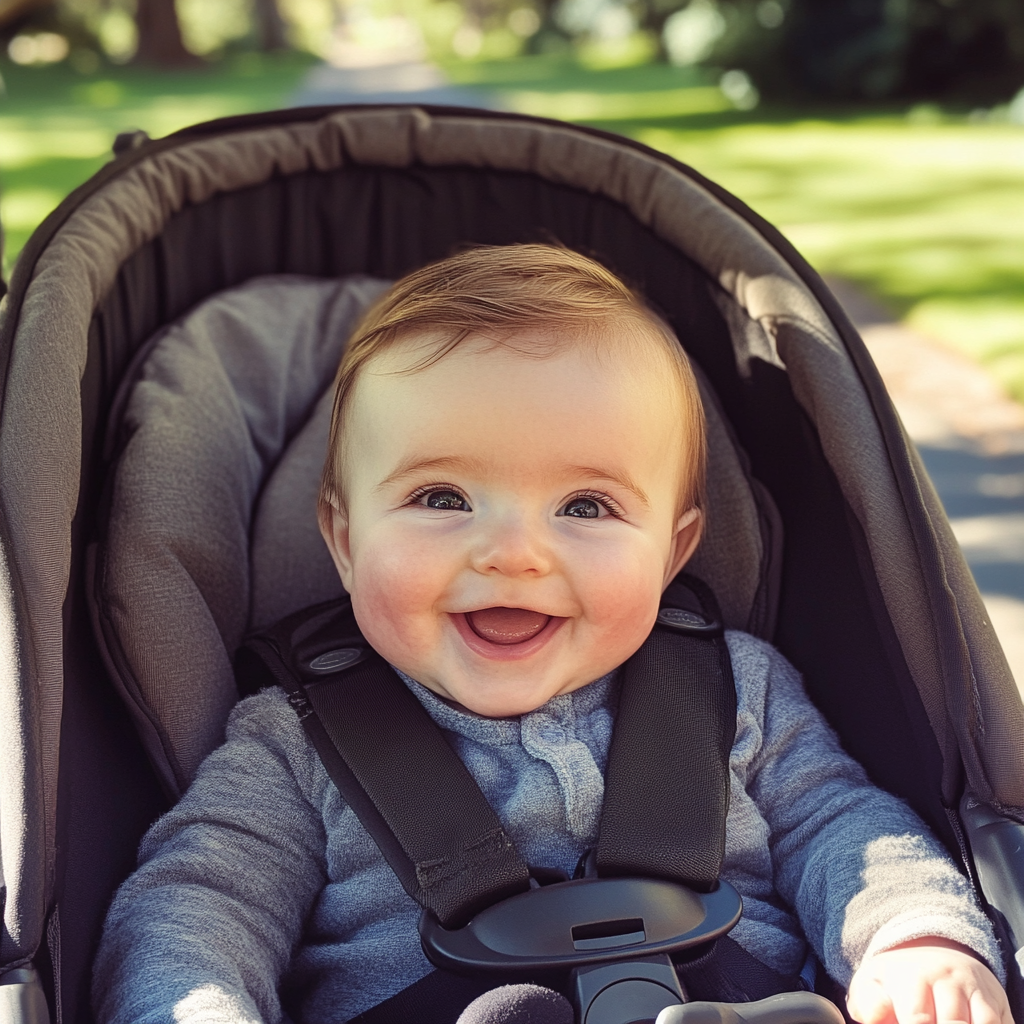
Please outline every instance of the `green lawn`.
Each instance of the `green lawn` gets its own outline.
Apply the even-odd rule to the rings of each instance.
[[[973,123],[966,115],[934,111],[796,110],[765,106],[746,114],[731,111],[716,86],[694,74],[662,66],[604,67],[592,56],[588,65],[560,55],[446,65],[452,80],[497,91],[512,109],[578,121],[634,137],[689,164],[725,186],[782,229],[818,269],[854,279],[910,324],[982,360],[1024,400],[1024,127],[1003,123]],[[128,68],[87,80],[61,69],[39,71],[0,64],[9,92],[0,103],[0,215],[8,232],[8,262],[40,219],[68,191],[104,163],[114,132],[138,126],[157,136],[198,120],[277,105],[292,91],[306,64],[296,56],[268,62],[249,57],[213,70],[179,76],[146,74]]]
[[[182,73],[143,72],[133,68],[110,68],[86,78],[61,65],[47,68],[18,67],[3,59],[0,66],[7,93],[0,97],[0,219],[5,231],[5,275],[33,229],[68,192],[88,178],[110,158],[112,141],[118,132],[140,128],[156,138],[194,123],[228,115],[277,107],[285,102],[313,58],[291,54],[267,59],[253,53],[215,67]]]
[[[818,270],[854,280],[912,326],[985,362],[1019,399],[1024,400],[1024,125],[972,121],[966,114],[929,109],[874,111],[861,109],[808,111],[764,106],[748,114],[730,111],[719,91],[672,67],[651,66],[594,71],[570,65],[564,58],[539,57],[525,60],[456,66],[449,71],[458,80],[499,90],[511,107],[528,113],[572,119],[633,137],[688,164],[729,189],[782,230]]]

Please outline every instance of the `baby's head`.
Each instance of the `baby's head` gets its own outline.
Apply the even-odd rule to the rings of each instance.
[[[396,284],[364,318],[342,357],[319,511],[321,527],[365,637],[388,661],[432,690],[484,716],[524,714],[611,671],[637,650],[652,628],[663,590],[687,560],[699,541],[705,452],[703,412],[692,370],[672,333],[627,287],[600,265],[567,249],[535,244],[474,249],[416,271]]]

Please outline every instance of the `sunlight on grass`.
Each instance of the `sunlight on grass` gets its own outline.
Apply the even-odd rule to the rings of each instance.
[[[9,276],[13,261],[35,227],[65,195],[86,180],[110,158],[113,141],[119,132],[140,129],[157,138],[202,121],[280,106],[293,91],[312,60],[307,56],[290,54],[269,58],[247,53],[243,58],[210,68],[175,74],[111,67],[95,78],[83,78],[62,65],[45,69],[17,67],[4,60],[0,67],[8,91],[0,100],[0,216],[5,232],[4,276]]]
[[[960,339],[959,347],[980,358],[1001,358],[1020,346],[1022,325],[1024,321],[1024,295],[999,298],[963,298],[957,299],[941,298],[929,299],[915,305],[908,319],[911,326],[925,333],[935,333],[938,324],[957,333]]]
[[[732,110],[714,80],[699,70],[644,62],[645,52],[632,53],[543,54],[507,60],[444,61],[443,69],[453,82],[494,92],[507,109],[584,123],[633,137],[692,166],[731,191],[781,229],[819,271],[852,278],[912,326],[981,360],[1024,400],[1024,127],[975,122],[937,110],[926,120],[905,111],[831,110],[817,113],[766,106],[745,114]],[[7,268],[35,225],[68,193],[105,163],[116,133],[140,127],[156,138],[201,121],[281,105],[309,66],[309,58],[290,55],[269,59],[250,53],[209,69],[177,75],[114,67],[86,80],[61,66],[41,72],[0,62],[9,93],[0,100],[0,210],[7,235]]]
[[[0,200],[0,219],[6,230],[17,231],[31,230],[49,214],[60,202],[63,197],[58,191],[49,189],[19,189],[6,192]]]
[[[635,118],[640,116],[659,117],[677,117],[701,113],[715,113],[730,109],[730,105],[717,87],[703,87],[645,92],[608,93],[576,92],[541,92],[513,91],[502,94],[510,108],[522,113],[565,120],[591,121],[608,118],[617,120]]]
[[[54,119],[45,127],[40,127],[38,120],[0,116],[0,170],[27,166],[39,161],[55,158],[93,157],[109,154],[111,141],[109,133],[95,126],[84,126],[79,122],[68,119],[70,123],[60,124],[58,119]]]
[[[22,248],[34,229],[61,201],[63,194],[56,189],[34,188],[7,189],[0,198],[0,223],[4,228],[5,262],[8,267],[13,264],[13,256]]]
[[[76,102],[94,107],[105,108],[113,108],[122,103],[126,94],[126,89],[121,83],[109,80],[101,80],[76,86],[72,90],[72,97]]]
[[[1024,399],[1024,358],[1010,355],[1024,350],[1024,134],[1020,126],[959,123],[908,125],[904,119],[863,117],[841,125],[808,120],[771,124],[744,124],[696,130],[683,127],[638,127],[631,134],[651,146],[669,153],[729,189],[777,226],[818,270],[856,280],[917,329],[984,362],[1018,398]]]

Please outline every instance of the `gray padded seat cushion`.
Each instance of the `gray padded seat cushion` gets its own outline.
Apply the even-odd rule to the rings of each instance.
[[[224,724],[237,695],[230,660],[247,629],[267,626],[289,612],[344,593],[316,524],[316,498],[331,414],[333,377],[345,340],[359,314],[387,284],[363,277],[331,282],[290,276],[258,278],[206,301],[152,342],[125,404],[121,430],[124,447],[116,470],[107,535],[97,560],[95,603],[105,655],[141,728],[143,739],[170,793],[181,793],[204,757],[221,741]],[[706,533],[690,569],[715,589],[727,625],[770,636],[774,618],[775,589],[772,570],[780,537],[770,500],[752,483],[708,385],[701,379],[709,425],[710,466]]]
[[[252,600],[250,533],[253,511],[267,478],[335,372],[343,344],[357,317],[387,285],[367,278],[327,281],[288,277],[261,278],[211,298],[161,334],[151,348],[125,406],[120,429],[123,446],[114,481],[106,536],[97,560],[94,594],[101,640],[110,667],[123,690],[166,789],[177,794],[187,786],[202,759],[221,742],[226,717],[237,698],[230,659],[248,627]],[[314,510],[296,505],[296,522],[308,522]]]

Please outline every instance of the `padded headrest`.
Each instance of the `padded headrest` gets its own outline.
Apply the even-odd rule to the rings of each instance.
[[[345,341],[360,313],[387,285],[361,276],[338,282],[279,276],[259,278],[209,299],[149,343],[128,376],[112,433],[121,449],[112,484],[109,522],[96,555],[92,599],[100,645],[166,788],[175,796],[186,788],[202,759],[221,741],[226,717],[237,698],[231,660],[244,633],[343,591],[316,523],[316,500],[331,414],[333,377]],[[716,593],[726,625],[770,637],[774,625],[781,533],[771,500],[752,478],[712,390],[698,371],[708,422],[710,466],[705,536],[687,570],[704,579]]]

